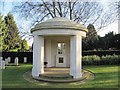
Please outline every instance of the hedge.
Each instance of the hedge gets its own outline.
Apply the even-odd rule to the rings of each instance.
[[[11,57],[11,63],[13,63],[16,56],[17,57],[19,58],[19,63],[23,63],[23,58],[26,57],[27,57],[27,63],[32,63],[33,61],[33,52],[0,52],[1,53],[2,53],[3,60],[5,60],[5,58]]]
[[[83,56],[82,59],[82,64],[85,65],[118,65],[120,62],[120,55],[114,55],[116,54],[112,55],[107,55],[100,57],[96,55]]]
[[[83,57],[82,56],[82,61],[83,65],[111,65],[120,63],[120,55],[119,51],[113,52],[109,51],[111,52],[111,54],[106,51],[103,55],[101,54],[102,55],[98,54],[100,55],[97,54],[102,52],[103,51],[98,51],[100,52],[94,51],[96,52],[98,53],[94,53],[90,51],[89,50],[89,54],[87,54],[88,52],[85,53],[85,52],[82,53]],[[14,62],[15,57],[18,57],[19,59],[19,63],[23,63],[23,58],[26,57],[27,57],[27,63],[32,63],[33,61],[33,52],[0,52],[1,55],[2,53],[3,60],[8,57],[11,57],[11,62]],[[86,54],[88,55],[85,55]]]
[[[83,56],[92,55],[96,55],[102,57],[104,54],[104,56],[107,55],[115,55],[113,54],[117,55],[120,55],[120,50],[101,50],[99,51],[83,51],[82,54]]]

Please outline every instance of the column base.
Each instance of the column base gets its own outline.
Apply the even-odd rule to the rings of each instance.
[[[40,74],[44,74],[44,70],[40,70]]]
[[[39,76],[39,72],[36,70],[32,69],[32,76],[34,77],[38,77]]]
[[[78,79],[82,77],[82,74],[78,74],[80,75],[74,75],[73,77],[74,79]]]
[[[32,69],[32,76],[35,77],[39,77],[39,75],[44,73],[44,70],[39,71],[35,69]]]

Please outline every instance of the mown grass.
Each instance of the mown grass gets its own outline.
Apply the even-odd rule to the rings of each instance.
[[[23,78],[23,74],[27,71],[32,68],[32,65],[28,64],[22,64],[18,66],[7,66],[5,70],[2,71],[2,87],[5,88],[118,88],[118,68],[117,64],[116,66],[111,65],[107,66],[109,65],[104,66],[106,65],[98,66],[85,66],[82,68],[92,71],[95,75],[95,79],[90,81],[79,83],[81,82],[67,83],[51,83],[43,82],[35,83],[31,83],[27,81]]]

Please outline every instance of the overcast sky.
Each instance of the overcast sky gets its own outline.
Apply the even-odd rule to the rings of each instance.
[[[6,14],[7,16],[7,14],[9,11],[10,13],[13,8],[15,3],[13,2],[27,1],[25,0],[0,0],[2,1],[6,1],[4,3],[0,2],[0,10],[3,16],[4,15],[5,16]],[[30,26],[29,25],[30,21],[25,20],[21,19],[18,15],[13,13],[15,21],[19,29],[23,32],[30,31]],[[118,21],[115,21],[114,23],[104,28],[98,32],[98,35],[103,36],[109,32],[112,31],[114,31],[114,33],[118,33]],[[117,0],[98,0],[97,1],[101,2],[101,3],[106,9],[108,2],[119,1]],[[34,40],[30,39],[29,40],[27,39],[29,38],[25,39],[29,41],[27,42],[29,42],[29,46],[31,46],[33,41]],[[81,0],[84,1],[90,1],[88,0]],[[92,0],[92,1],[96,1],[96,0]],[[28,0],[30,1],[32,0]],[[33,0],[35,1],[37,0]]]

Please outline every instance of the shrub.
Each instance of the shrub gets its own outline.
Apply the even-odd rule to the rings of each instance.
[[[95,55],[89,55],[91,56],[86,56],[82,57],[83,63],[85,65],[94,65],[99,64],[100,58],[99,56]]]
[[[103,56],[100,58],[99,56],[95,55],[83,56],[82,59],[82,64],[85,65],[115,65],[120,63],[120,55],[114,55],[116,54],[112,55],[109,55]]]
[[[109,65],[118,64],[118,62],[120,58],[119,57],[120,55],[117,55],[113,54],[115,55],[110,55],[102,56],[101,58],[101,62],[99,62],[103,65],[106,64],[104,65]]]

